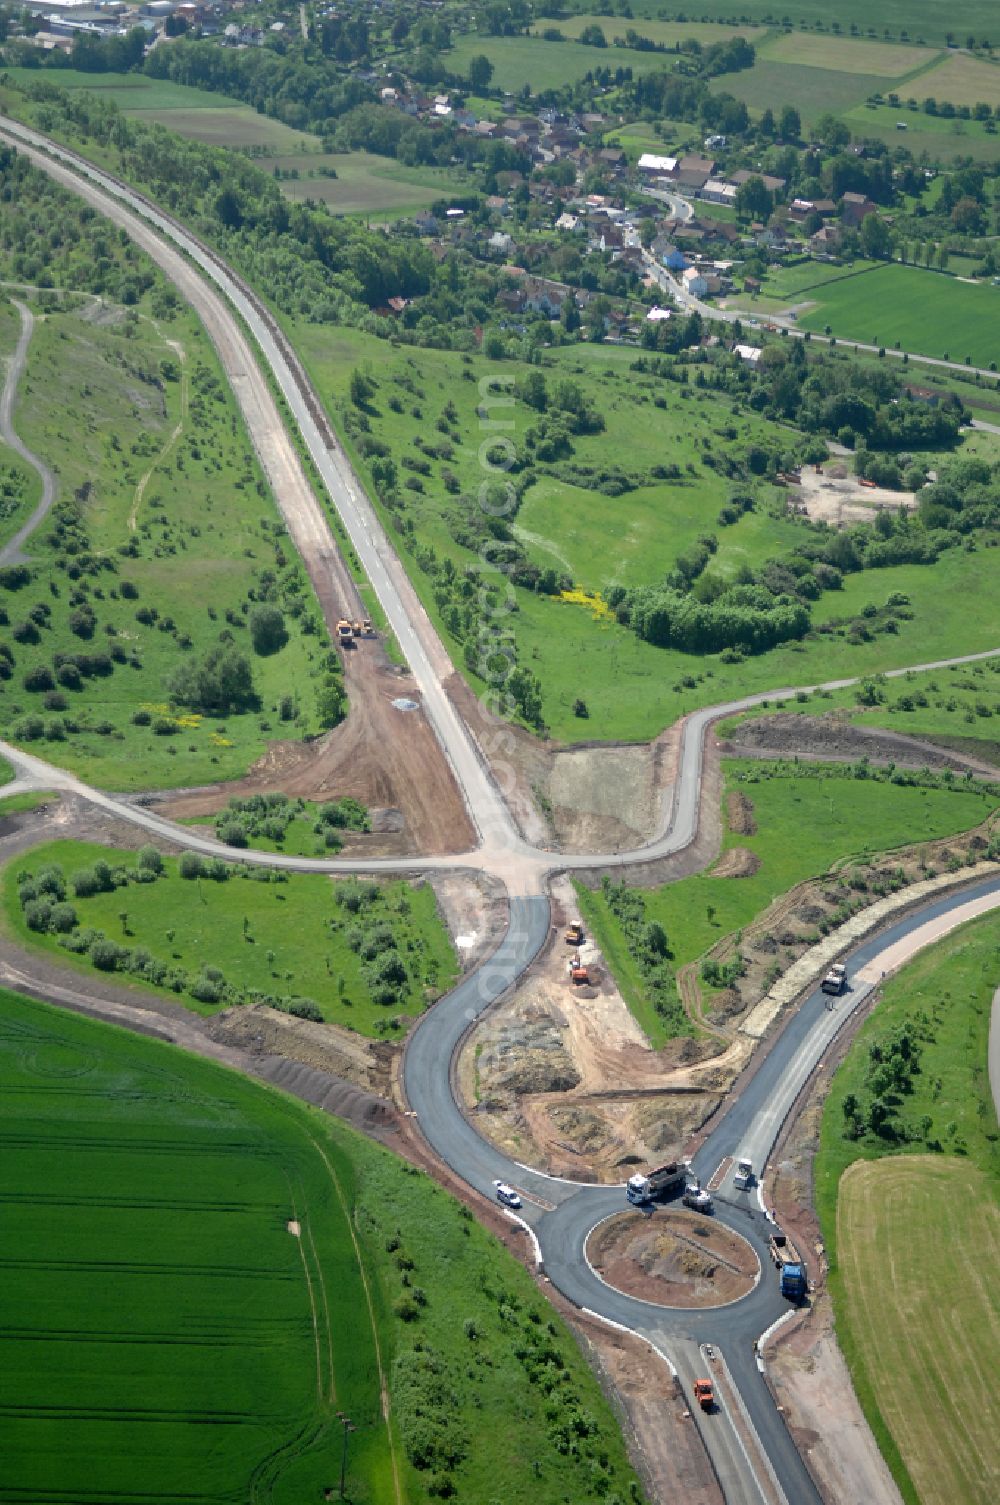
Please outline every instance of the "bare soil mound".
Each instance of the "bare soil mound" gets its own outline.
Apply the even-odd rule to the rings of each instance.
[[[725,852],[712,870],[710,876],[717,878],[743,878],[753,876],[760,868],[760,857],[746,848],[736,847]]]
[[[964,756],[961,748],[953,752],[934,744],[889,731],[853,725],[844,712],[834,711],[817,717],[791,713],[767,714],[742,723],[719,747],[724,756],[797,756],[809,759],[854,759],[867,756],[873,760],[922,767],[963,769],[969,766],[987,768],[984,756]]]
[[[754,835],[758,829],[753,818],[753,804],[749,797],[739,791],[733,791],[727,797],[727,814],[729,829],[735,834],[747,836]]]
[[[671,1307],[694,1308],[721,1306],[738,1299],[751,1291],[759,1269],[757,1257],[747,1241],[710,1217],[677,1209],[657,1210],[651,1214],[630,1210],[617,1214],[596,1229],[587,1243],[588,1258],[605,1281],[625,1293],[644,1300]]]

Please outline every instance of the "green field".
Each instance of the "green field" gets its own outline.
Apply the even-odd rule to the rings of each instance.
[[[1000,1242],[997,1196],[1000,1156],[997,1121],[986,1072],[990,1005],[997,978],[1000,920],[993,914],[966,925],[915,958],[884,986],[882,1001],[863,1026],[832,1083],[824,1109],[815,1175],[817,1205],[828,1252],[838,1335],[863,1405],[908,1505],[942,1505],[955,1499],[985,1505],[993,1498],[998,1465],[996,1400],[980,1383],[992,1366],[1000,1324],[992,1281]],[[873,1045],[884,1060],[894,1033],[903,1030],[917,1047],[916,1069],[881,1097],[889,1116],[877,1134],[867,1119],[879,1084],[871,1074]],[[956,1271],[948,1252],[958,1247],[976,1251],[960,1287],[941,1300]],[[892,1270],[894,1300],[880,1300],[871,1269]]]
[[[23,87],[43,80],[70,91],[84,89],[109,97],[127,116],[149,124],[160,124],[189,138],[232,148],[261,147],[274,152],[300,152],[320,145],[316,137],[288,126],[222,94],[135,73],[121,74],[80,72],[64,68],[41,70],[14,66],[6,71],[11,81]]]
[[[895,635],[857,646],[836,633],[732,665],[653,646],[589,607],[517,587],[514,625],[520,658],[542,681],[544,719],[556,737],[645,740],[694,707],[780,686],[808,684],[996,646],[995,626],[984,613],[971,619],[964,603],[971,597],[987,600],[995,587],[996,558],[990,551],[950,552],[931,568],[908,566],[848,576],[843,590],[824,596],[816,609],[816,621],[845,618],[901,589],[911,596],[915,617]],[[788,435],[708,393],[633,373],[634,350],[587,344],[553,350],[542,370],[548,383],[565,376],[579,383],[606,419],[606,432],[574,439],[574,460],[597,466],[617,461],[636,471],[669,461],[682,472],[673,482],[654,481],[616,497],[546,475],[527,491],[516,520],[530,559],[541,568],[566,569],[586,590],[599,590],[615,579],[634,584],[664,572],[701,531],[715,529],[719,506],[730,485],[700,459],[730,429],[740,437]],[[447,462],[433,462],[422,492],[403,491],[419,544],[464,569],[475,557],[456,543],[453,530],[465,515],[438,479],[447,468],[474,494],[480,480],[478,382],[496,367],[476,356],[466,365],[450,353],[413,349],[388,355],[384,343],[361,333],[300,323],[289,327],[330,412],[343,425],[351,369],[369,370],[377,382],[370,431],[400,459],[418,454],[414,441],[427,442],[446,403],[455,404],[453,455]],[[719,548],[712,568],[725,573],[795,544],[799,526],[770,504],[766,486],[758,510],[718,532]],[[390,532],[427,607],[461,665],[463,657],[435,599],[434,582],[416,563],[414,550],[389,521]],[[536,415],[524,403],[513,409],[515,449]],[[572,708],[583,691],[590,717],[582,723]],[[523,378],[529,368],[509,360],[502,375]]]
[[[869,855],[971,829],[1000,804],[1000,795],[971,788],[926,788],[895,785],[883,779],[857,780],[847,768],[821,768],[813,773],[797,772],[794,765],[725,759],[725,795],[738,791],[752,800],[756,835],[735,834],[726,822],[721,852],[743,847],[759,859],[759,867],[753,875],[737,878],[699,874],[644,892],[647,919],[663,925],[670,943],[674,968],[695,960],[722,938],[745,927],[776,898],[804,880],[822,874],[841,859]],[[667,1039],[667,1030],[650,1003],[618,918],[613,914],[605,894],[577,885],[581,908],[631,1010],[655,1046]]]
[[[324,652],[314,596],[295,555],[283,552],[285,534],[207,337],[192,314],[163,305],[155,319],[98,302],[77,312],[54,308],[36,322],[17,413],[19,435],[55,471],[58,490],[54,520],[62,532],[47,524],[30,540],[31,580],[18,589],[0,591],[12,629],[13,673],[0,686],[0,727],[6,737],[43,744],[38,750],[98,783],[120,788],[205,782],[237,775],[262,754],[273,737],[302,735],[320,729],[316,698]],[[226,631],[236,646],[249,647],[245,612],[265,570],[271,570],[286,611],[287,645],[272,654],[250,654],[258,707],[213,717],[172,707],[168,681],[185,656],[201,654]],[[64,685],[54,654],[92,654],[103,653],[102,670]],[[82,546],[97,562],[82,573],[77,562]],[[36,671],[43,676],[30,691],[25,677]]]
[[[785,33],[767,42],[759,51],[766,60],[857,74],[896,79],[928,65],[936,55],[925,48],[895,45],[846,37],[837,37]]]
[[[0,1196],[3,1200],[5,1313],[0,1352],[8,1400],[0,1414],[5,1494],[22,1501],[198,1501],[200,1505],[264,1499],[286,1505],[338,1496],[343,1410],[352,1420],[344,1496],[357,1505],[421,1504],[450,1492],[460,1499],[520,1505],[644,1498],[629,1467],[617,1421],[573,1339],[523,1268],[457,1202],[412,1168],[329,1117],[169,1046],[5,993],[0,994]],[[547,1416],[549,1385],[528,1382],[559,1374],[559,1415]]]
[[[145,953],[159,969],[130,967],[123,957],[101,970],[113,972],[120,981],[146,986],[152,981],[198,1012],[212,1012],[226,1002],[225,984],[249,999],[258,992],[286,1000],[303,998],[314,1004],[323,1018],[374,1036],[417,1014],[451,985],[457,974],[455,957],[430,886],[401,883],[358,885],[352,880],[334,881],[320,874],[272,873],[220,864],[220,877],[179,877],[179,859],[164,859],[162,874],[152,882],[136,882],[136,853],[76,842],[53,842],[6,868],[4,900],[7,927],[22,943],[42,947],[59,960],[90,971],[97,964],[89,950],[73,953],[59,942],[94,930],[132,953]],[[23,873],[35,876],[55,863],[65,876],[66,898],[75,911],[78,926],[66,936],[33,930],[18,895]],[[86,898],[75,893],[74,875],[102,860],[122,876]],[[391,1001],[377,1003],[373,971],[389,953],[404,969]],[[206,967],[221,973],[215,1000],[195,996]],[[379,950],[371,950],[371,967],[364,961],[369,938],[377,934]],[[337,900],[350,894],[362,896],[356,909]]]
[[[1000,135],[987,133],[981,122],[926,114],[899,106],[861,104],[846,112],[842,117],[855,137],[873,138],[893,147],[904,145],[916,157],[925,150],[931,160],[947,160],[972,155],[977,162],[994,163],[1000,160]],[[906,132],[899,130],[897,122],[906,124]],[[904,85],[902,90],[908,95],[908,87]],[[929,194],[924,201],[931,202]]]
[[[985,285],[971,285],[932,271],[896,264],[879,266],[861,276],[834,282],[818,292],[815,307],[799,316],[800,327],[820,332],[829,324],[837,337],[890,347],[899,342],[903,349],[961,362],[970,355],[972,364],[986,367],[999,356],[994,330],[1000,314],[1000,289]]]
[[[828,68],[775,61],[760,55],[752,68],[718,76],[711,81],[712,90],[728,93],[745,102],[752,115],[760,115],[767,107],[776,110],[790,104],[799,110],[806,128],[826,113],[841,114],[855,106],[877,91],[886,92],[887,80],[883,75],[846,71],[842,68]]]
[[[517,92],[528,82],[535,93],[563,87],[597,69],[631,67],[635,76],[663,70],[671,62],[659,54],[609,46],[603,49],[571,42],[544,42],[535,37],[499,37],[475,33],[458,37],[447,55],[449,71],[462,76],[467,75],[470,59],[482,55],[487,56],[494,67],[491,88]],[[612,35],[612,22],[608,19],[606,36]]]
[[[836,19],[843,33],[848,33],[853,24],[864,37],[870,29],[879,38],[887,31],[891,39],[899,38],[904,31],[911,41],[925,41],[933,46],[944,46],[951,32],[963,46],[968,34],[998,43],[994,0],[962,0],[944,9],[927,0],[883,0],[876,15],[866,0],[838,0]],[[741,16],[752,23],[773,25],[779,21],[798,27],[805,25],[811,29],[821,23],[829,35],[831,19],[831,8],[821,0],[791,0],[777,9],[770,0],[745,0],[740,8]],[[728,22],[733,12],[726,0],[703,0],[698,9],[700,19]],[[636,18],[663,11],[661,0],[631,0],[631,8]]]
[[[281,190],[292,200],[312,199],[324,203],[333,212],[339,214],[382,214],[401,215],[419,210],[462,186],[460,178],[444,168],[408,168],[392,159],[361,151],[352,153],[304,153],[273,156],[259,159],[261,169],[281,173]],[[299,173],[294,179],[282,175],[291,171]],[[324,170],[332,170],[335,176],[327,176]]]

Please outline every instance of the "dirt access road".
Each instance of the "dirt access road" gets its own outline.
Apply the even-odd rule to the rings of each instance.
[[[13,423],[13,412],[18,387],[26,366],[27,354],[34,327],[34,317],[30,310],[15,299],[11,299],[20,316],[21,328],[15,352],[10,359],[0,403],[0,438],[22,458],[41,477],[42,491],[40,499],[31,515],[0,551],[0,566],[24,558],[22,546],[49,512],[56,495],[55,479],[49,467],[26,446],[17,435]]]

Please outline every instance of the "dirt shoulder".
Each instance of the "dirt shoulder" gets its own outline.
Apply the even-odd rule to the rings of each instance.
[[[835,710],[819,716],[779,712],[763,714],[743,722],[717,744],[720,755],[728,757],[793,757],[823,761],[857,760],[866,756],[876,766],[892,762],[902,766],[964,771],[970,768],[987,776],[996,776],[997,768],[970,750],[913,738],[892,731],[853,724],[847,711]]]

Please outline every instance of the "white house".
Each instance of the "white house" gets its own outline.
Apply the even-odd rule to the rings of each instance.
[[[700,191],[699,197],[710,202],[734,206],[738,189],[735,184],[715,179],[708,179]]]
[[[682,275],[681,279],[686,292],[695,297],[703,297],[708,290],[708,283],[706,278],[697,268],[689,267]]]
[[[735,344],[733,347],[733,352],[739,359],[748,364],[755,365],[759,362],[762,352],[761,347],[755,347],[743,344]]]
[[[658,306],[655,306],[649,310],[646,316],[647,321],[656,323],[668,320],[672,317],[672,311]]]

